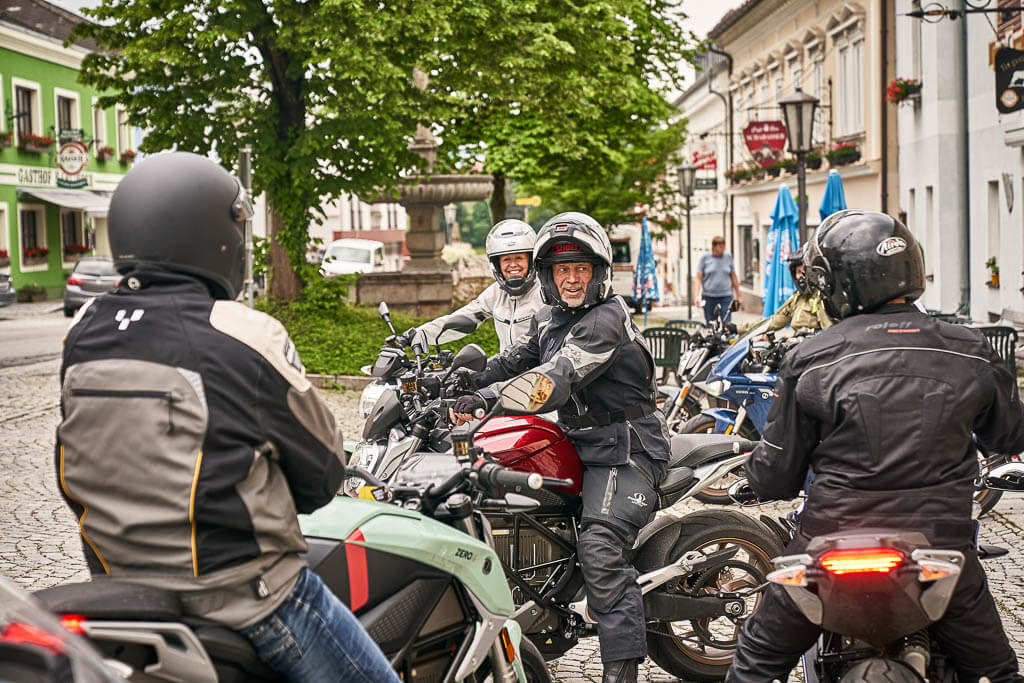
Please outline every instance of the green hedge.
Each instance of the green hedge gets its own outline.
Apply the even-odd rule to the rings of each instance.
[[[388,327],[378,315],[376,307],[353,306],[346,303],[349,279],[339,278],[330,280],[320,280],[307,286],[299,300],[290,302],[261,298],[257,300],[257,308],[277,318],[288,331],[308,372],[323,374],[359,375],[361,367],[373,363],[385,339],[390,333]],[[488,321],[473,334],[443,347],[456,350],[470,342],[479,344],[489,356],[498,353],[499,345],[492,322]],[[392,324],[399,333],[430,320],[397,312],[391,314]]]

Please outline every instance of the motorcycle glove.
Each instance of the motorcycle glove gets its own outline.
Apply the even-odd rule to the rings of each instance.
[[[411,343],[417,332],[419,328],[411,327],[406,330],[397,337],[397,339],[403,346],[407,346]]]
[[[475,394],[470,394],[458,397],[455,402],[452,409],[455,414],[468,414],[473,415],[477,409],[481,409],[486,410],[486,402],[479,396]]]

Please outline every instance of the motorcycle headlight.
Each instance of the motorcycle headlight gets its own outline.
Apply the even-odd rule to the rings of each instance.
[[[361,394],[359,404],[360,417],[365,420],[380,397],[388,389],[387,385],[374,382],[365,386]]]

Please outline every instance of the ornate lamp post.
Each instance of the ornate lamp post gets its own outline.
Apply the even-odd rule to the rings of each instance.
[[[796,154],[797,162],[799,223],[798,227],[800,244],[804,244],[807,238],[806,215],[807,208],[805,155],[813,149],[813,130],[814,116],[819,100],[813,96],[803,92],[799,87],[792,94],[779,100],[778,103],[782,109],[786,127],[790,153]]]
[[[692,259],[691,238],[690,201],[694,193],[697,166],[690,164],[685,164],[677,168],[677,173],[681,194],[684,198],[686,211],[686,266],[687,270],[686,281],[688,319],[692,319]]]

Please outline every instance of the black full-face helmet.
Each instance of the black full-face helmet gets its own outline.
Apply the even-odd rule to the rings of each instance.
[[[809,283],[820,291],[828,314],[836,320],[873,311],[894,298],[904,297],[909,301],[916,300],[926,288],[922,254],[911,232],[899,221],[886,214],[853,209],[835,213],[823,222],[805,249],[804,264]]]
[[[805,273],[797,273],[797,268],[803,265],[804,254],[804,248],[802,247],[792,253],[787,260],[788,268],[795,286],[800,291],[806,291],[807,287],[807,279]]]
[[[588,286],[581,308],[587,308],[603,301],[612,295],[612,256],[611,245],[606,232],[596,220],[590,216],[579,212],[563,212],[549,219],[540,229],[534,249],[534,257],[541,285],[541,292],[544,303],[567,309],[571,307],[561,298],[553,279],[553,264],[559,263],[589,262],[593,264],[593,276]]]
[[[252,209],[238,180],[210,159],[187,152],[171,152],[153,156],[142,161],[124,176],[112,197],[108,216],[109,238],[116,268],[122,273],[149,265],[197,276],[206,281],[215,297],[233,299],[240,293],[244,279],[245,224],[252,216]]]

